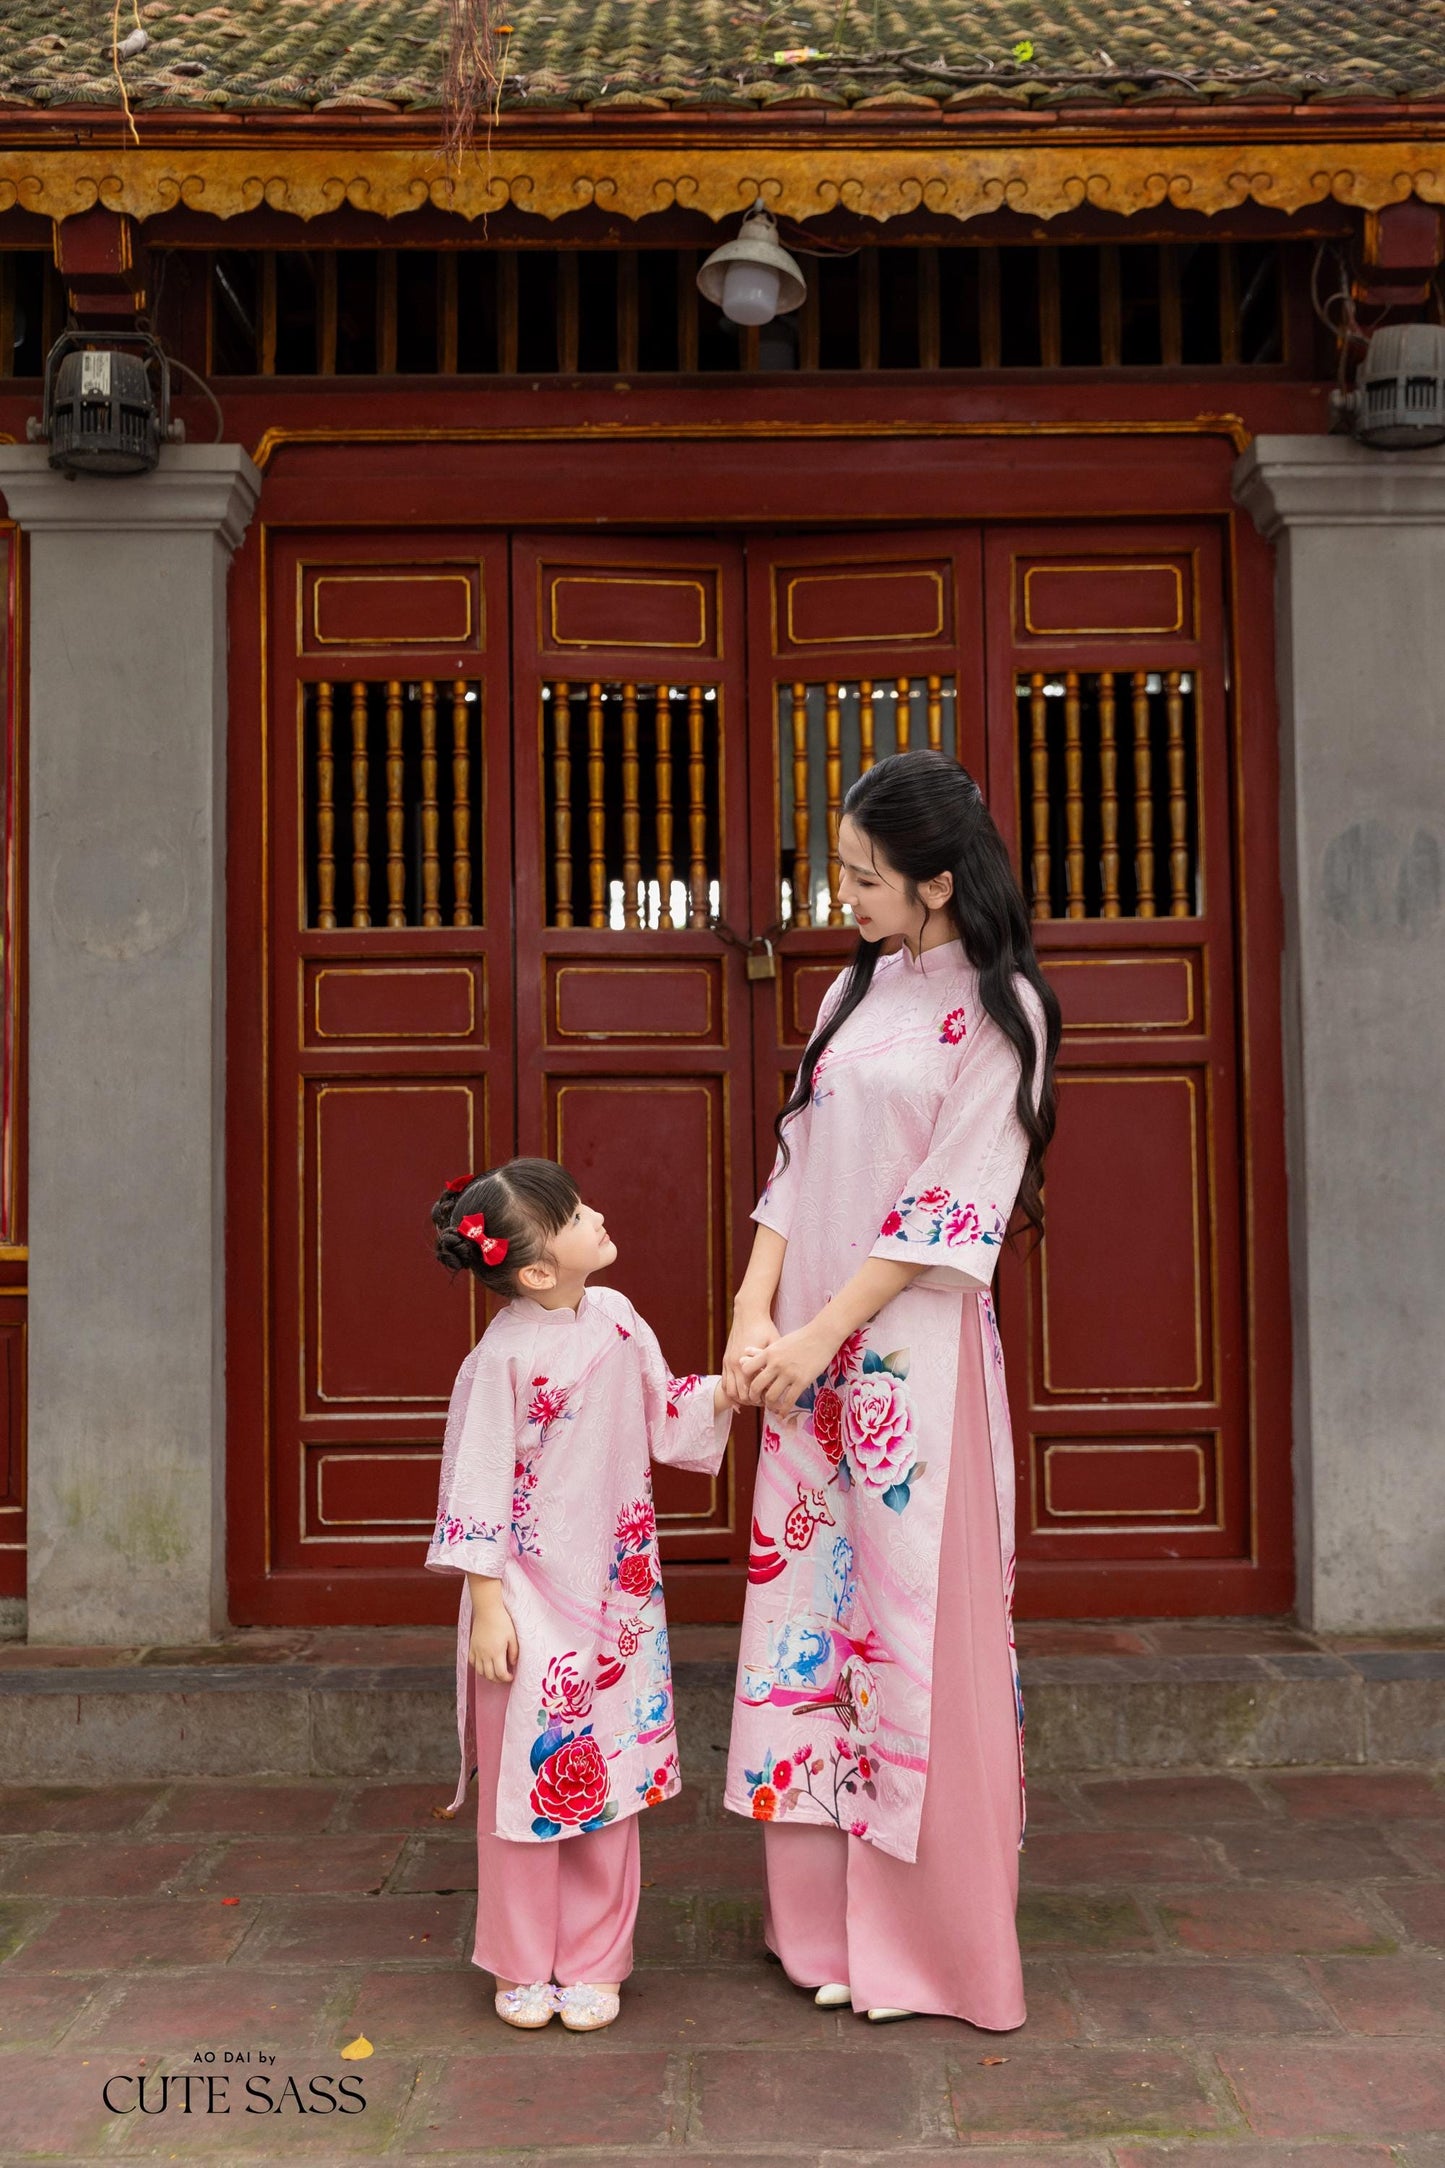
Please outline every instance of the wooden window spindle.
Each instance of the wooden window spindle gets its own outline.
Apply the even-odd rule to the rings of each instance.
[[[676,930],[682,921],[673,908],[673,788],[671,687],[659,682],[655,692],[655,808],[657,881],[659,894],[659,927],[670,924]]]
[[[1154,877],[1152,764],[1150,738],[1150,716],[1147,672],[1135,671],[1132,677],[1132,699],[1134,738],[1136,917],[1150,919],[1155,916]]]
[[[604,746],[604,707],[601,681],[590,681],[588,688],[587,726],[588,745],[589,926],[603,928],[608,923],[605,842],[606,810]]]
[[[1169,788],[1171,917],[1191,916],[1189,851],[1187,838],[1188,802],[1186,779],[1186,750],[1184,734],[1184,703],[1180,671],[1172,670],[1166,676],[1167,766]]]
[[[1030,728],[1032,800],[1032,914],[1035,920],[1049,920],[1052,916],[1051,887],[1052,870],[1049,837],[1049,772],[1047,730],[1047,708],[1044,673],[1034,672],[1030,678]]]
[[[331,681],[319,681],[316,687],[317,743],[316,762],[317,818],[317,926],[327,930],[336,928],[335,894],[334,725],[334,696]]]
[[[639,714],[636,682],[628,682],[622,686],[622,813],[624,924],[626,929],[637,930],[643,922],[638,908],[641,876],[640,847],[640,807]]]
[[[1100,672],[1098,691],[1101,859],[1101,918],[1114,919],[1120,917],[1119,878],[1117,757],[1115,676],[1112,671]]]
[[[1076,920],[1085,917],[1083,826],[1083,763],[1079,674],[1074,670],[1065,673],[1064,717],[1065,723],[1066,916]]]
[[[400,680],[387,681],[386,714],[387,856],[388,927],[406,926],[405,886],[406,870],[404,845],[405,831],[403,731],[404,723],[403,688]]]
[[[874,683],[871,678],[860,679],[859,691],[860,773],[867,773],[875,764],[876,757],[875,742],[875,700]]]
[[[926,682],[926,721],[928,744],[931,750],[943,750],[943,681],[941,676],[929,676]]]
[[[422,680],[420,691],[421,771],[422,907],[421,922],[424,927],[440,927],[442,920],[440,905],[439,807],[437,792],[437,691],[435,681]]]
[[[352,685],[351,723],[352,727],[352,847],[353,903],[351,923],[354,928],[368,928],[371,924],[369,901],[370,876],[369,833],[368,688],[365,681],[354,681]]]
[[[573,926],[572,881],[571,790],[572,786],[570,682],[557,680],[551,687],[553,734],[554,829],[553,842],[554,880],[554,925],[559,927]]]
[[[830,927],[841,926],[844,922],[839,896],[840,874],[839,839],[842,793],[841,704],[839,681],[826,681],[824,693],[825,772],[827,869],[829,901],[827,922]]]
[[[465,679],[456,679],[452,685],[453,894],[452,924],[467,927],[473,923],[472,892],[470,762],[467,690]]]
[[[694,683],[687,687],[689,762],[689,924],[694,929],[706,928],[708,921],[706,840],[707,820],[706,804],[705,713],[704,686]]]
[[[897,678],[895,682],[896,705],[895,712],[895,750],[899,753],[909,749],[911,734],[911,680],[905,675]]]
[[[811,927],[810,787],[809,768],[807,687],[804,681],[794,681],[792,688],[791,720],[793,764],[793,826],[794,832],[792,922],[799,928]]]

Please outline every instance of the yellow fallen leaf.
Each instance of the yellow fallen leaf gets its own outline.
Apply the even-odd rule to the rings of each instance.
[[[370,2057],[374,2052],[373,2044],[362,2033],[340,2050],[341,2058],[347,2060],[360,2060]]]

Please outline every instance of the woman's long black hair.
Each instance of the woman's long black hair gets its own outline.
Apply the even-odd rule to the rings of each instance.
[[[1042,1232],[1042,1165],[1056,1122],[1054,1066],[1061,1033],[1060,1007],[1038,964],[1025,902],[1002,839],[975,781],[957,761],[937,750],[915,750],[885,758],[852,785],[842,811],[868,839],[878,857],[913,889],[947,871],[953,875],[953,893],[945,908],[979,977],[981,1003],[1012,1044],[1020,1060],[1016,1110],[1028,1143],[1028,1156],[1016,1203],[1028,1227]],[[840,1001],[808,1044],[797,1082],[775,1125],[785,1166],[789,1155],[784,1126],[811,1101],[815,1071],[826,1046],[868,993],[880,951],[877,944],[860,938]],[[1042,1081],[1035,1107],[1038,1044],[1016,982],[1025,979],[1041,1003],[1046,1026]]]

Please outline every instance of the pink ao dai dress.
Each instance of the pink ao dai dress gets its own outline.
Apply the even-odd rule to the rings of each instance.
[[[809,1103],[789,1125],[790,1163],[775,1172],[753,1216],[788,1243],[773,1315],[782,1333],[804,1326],[871,1256],[918,1263],[924,1270],[841,1348],[795,1418],[764,1425],[725,1803],[765,1827],[768,1941],[799,1985],[847,1980],[855,2007],[889,2006],[960,2017],[993,2030],[1019,2026],[1025,2015],[1015,1918],[1022,1821],[1022,1717],[1012,1639],[1013,1459],[1002,1357],[989,1288],[1027,1156],[1016,1108],[1018,1056],[979,1002],[978,979],[957,940],[913,957],[907,949],[880,958],[867,996],[824,1051]],[[1043,1025],[1035,997],[1019,982],[1038,1039]]]

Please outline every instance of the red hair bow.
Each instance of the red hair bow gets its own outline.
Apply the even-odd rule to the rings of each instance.
[[[467,1189],[473,1183],[474,1175],[469,1174],[464,1176],[449,1179],[444,1186],[444,1194],[451,1195],[458,1195]]]
[[[500,1265],[508,1254],[509,1244],[505,1238],[490,1238],[486,1236],[484,1215],[480,1213],[464,1217],[458,1224],[457,1230],[463,1237],[476,1243],[480,1249],[486,1266]]]

